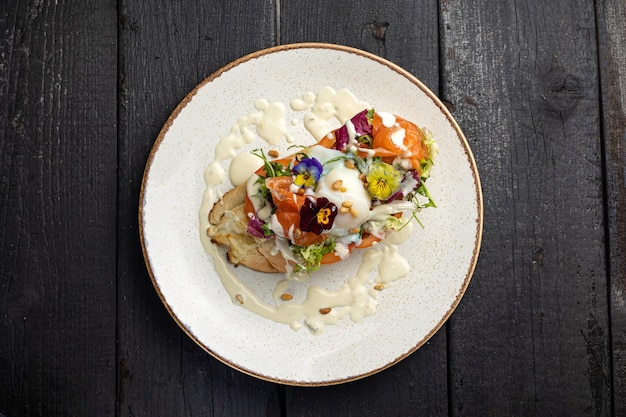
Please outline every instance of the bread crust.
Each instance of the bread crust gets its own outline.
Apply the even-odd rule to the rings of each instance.
[[[209,214],[209,220],[210,226],[207,231],[213,242],[228,247],[227,255],[230,262],[235,265],[243,265],[256,271],[268,273],[286,272],[286,261],[280,252],[275,250],[275,237],[265,238],[257,238],[249,234],[247,230],[249,220],[245,209],[246,185],[242,184],[224,194],[221,200],[216,203]]]

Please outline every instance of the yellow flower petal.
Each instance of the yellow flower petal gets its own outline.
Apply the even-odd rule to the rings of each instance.
[[[391,165],[384,163],[378,163],[373,165],[372,165],[366,177],[367,183],[367,190],[371,196],[380,200],[387,200],[396,191],[402,179],[401,173]]]

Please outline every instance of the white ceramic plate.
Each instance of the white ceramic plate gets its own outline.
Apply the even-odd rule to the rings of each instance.
[[[372,54],[346,47],[326,44],[294,44],[263,50],[235,61],[209,77],[190,93],[175,110],[158,136],[148,160],[143,180],[139,215],[144,256],[154,285],[169,312],[187,334],[210,354],[236,369],[266,380],[293,385],[329,385],[365,377],[393,365],[419,348],[442,326],[458,304],[468,285],[478,256],[482,230],[482,197],[478,173],[469,147],[460,129],[443,104],[417,79],[401,68]],[[427,185],[439,206],[425,210],[419,215],[424,228],[416,227],[412,237],[400,249],[412,265],[411,273],[380,293],[378,311],[358,322],[345,319],[314,336],[305,329],[296,331],[258,316],[232,303],[215,271],[212,259],[201,245],[198,212],[205,188],[203,171],[214,158],[215,145],[229,130],[239,117],[254,111],[254,102],[260,98],[285,104],[309,91],[316,92],[326,86],[348,90],[377,109],[397,114],[431,130],[439,145],[440,153]],[[359,254],[350,256],[349,262],[327,267],[328,285],[336,285],[346,278],[344,269],[355,268]],[[258,274],[252,284],[258,292],[271,292],[280,276]]]

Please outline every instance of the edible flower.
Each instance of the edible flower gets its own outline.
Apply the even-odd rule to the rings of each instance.
[[[329,230],[332,226],[335,218],[338,212],[337,206],[326,198],[322,197],[315,199],[311,198],[307,198],[300,210],[300,229],[303,231],[312,232],[316,234],[321,234],[325,230]]]
[[[291,170],[295,177],[293,182],[296,186],[301,187],[312,188],[319,181],[323,168],[320,162],[316,158],[305,157]]]
[[[396,168],[389,164],[379,162],[372,165],[366,176],[367,184],[367,190],[372,197],[381,200],[385,200],[389,199],[399,186],[403,176]]]
[[[370,117],[373,117],[373,111],[365,109],[354,116],[350,120],[356,133],[356,139],[362,142],[366,142],[371,145],[372,130],[372,126],[370,122]],[[345,124],[335,132],[335,149],[339,150],[343,150],[349,141],[349,136],[346,124]]]
[[[416,171],[409,171],[405,173],[403,178],[398,188],[389,198],[385,200],[385,204],[398,199],[404,199],[415,190],[419,187],[422,182],[419,173]]]

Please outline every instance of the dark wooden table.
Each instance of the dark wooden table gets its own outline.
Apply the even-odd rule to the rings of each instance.
[[[0,416],[503,416],[626,416],[626,4],[623,0],[433,1],[417,0],[369,1],[123,0],[1,0],[0,9]],[[412,72],[444,100],[468,137],[481,174],[485,202],[483,246],[474,277],[461,303],[446,325],[421,349],[398,364],[374,376],[343,385],[315,388],[291,387],[258,380],[227,367],[194,344],[169,315],[154,290],[142,258],[137,219],[140,184],[147,156],[161,127],[175,106],[193,87],[223,65],[250,52],[275,45],[306,41],[332,42],[356,47],[382,56]]]

